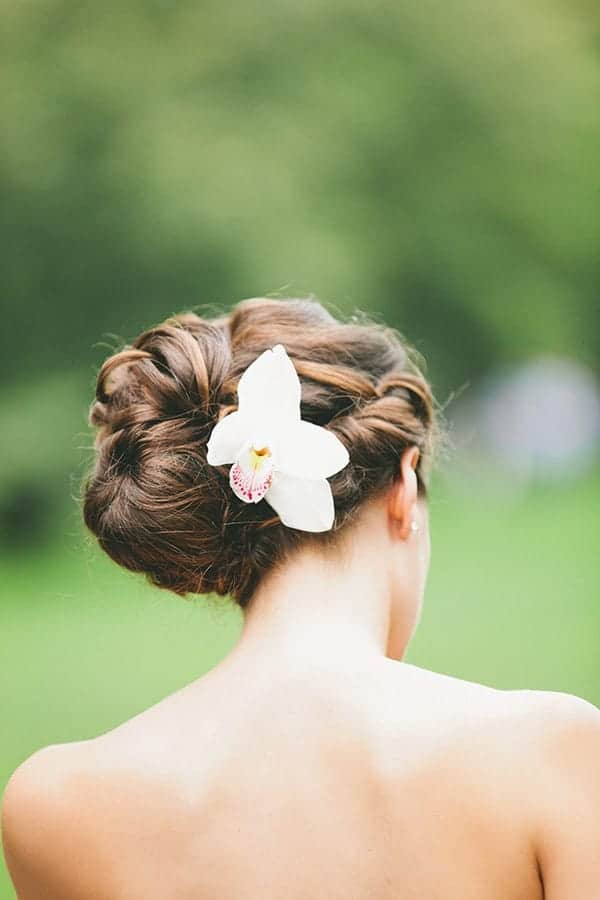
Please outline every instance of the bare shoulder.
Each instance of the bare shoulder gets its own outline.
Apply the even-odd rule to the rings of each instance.
[[[564,692],[536,690],[505,691],[513,705],[515,721],[519,728],[522,751],[531,755],[536,764],[541,767],[540,771],[550,773],[556,779],[564,778],[570,781],[575,778],[589,779],[591,788],[600,784],[600,710],[593,703],[578,696]]]
[[[469,766],[479,757],[487,770],[494,759],[509,766],[516,783],[522,778],[524,785],[533,791],[540,786],[542,777],[557,779],[588,778],[593,789],[600,774],[600,710],[592,703],[580,697],[565,692],[521,689],[501,689],[415,667],[408,667],[408,675],[419,688],[418,700],[431,720],[434,716],[449,741],[457,740]],[[468,745],[474,748],[475,759],[468,757]]]
[[[84,805],[77,801],[77,777],[83,766],[83,742],[50,745],[35,752],[20,764],[10,777],[2,796],[1,817],[2,842],[6,863],[16,888],[18,897],[27,900],[69,898],[74,890],[74,850],[83,832],[77,830],[85,811]]]
[[[119,847],[116,835],[126,833],[136,821],[136,800],[142,794],[150,828],[153,813],[158,807],[155,776],[144,774],[143,769],[132,760],[122,759],[109,742],[102,737],[70,743],[50,745],[35,752],[17,767],[10,778],[2,796],[1,817],[2,841],[6,863],[20,900],[66,900],[82,897],[92,884],[95,897],[111,896],[109,883]]]
[[[535,812],[534,839],[546,896],[551,900],[567,897],[573,900],[595,896],[600,882],[600,710],[593,704],[579,697],[565,693],[532,691],[524,698],[532,725],[528,732],[532,738],[530,749],[534,764],[530,768],[530,776],[526,790],[531,807]]]
[[[144,852],[160,831],[163,850],[184,848],[189,818],[185,815],[188,798],[160,740],[147,731],[117,735],[110,732],[87,741],[49,746],[34,753],[15,770],[8,783],[2,799],[2,838],[6,862],[20,900],[69,900],[90,895],[99,898],[114,898],[123,876],[138,878],[141,870],[150,881],[159,877],[158,860],[148,859]]]
[[[504,773],[502,802],[510,813],[510,821],[522,821],[531,848],[535,855],[547,900],[583,900],[596,895],[600,877],[600,710],[589,701],[566,692],[534,690],[514,690],[480,695],[484,705],[494,710],[489,729],[496,739],[485,743],[490,753],[481,771],[492,770],[500,759],[500,771]]]
[[[565,692],[546,690],[522,690],[511,692],[520,705],[523,711],[527,713],[540,730],[540,735],[552,740],[576,733],[581,729],[591,737],[600,727],[600,709],[589,701],[576,695]]]
[[[561,783],[568,789],[574,789],[577,784],[591,796],[596,791],[597,811],[600,816],[600,709],[590,702],[578,696],[567,693],[551,691],[522,691],[520,699],[524,711],[523,716],[530,724],[527,734],[532,738],[531,748],[541,768],[540,772],[555,779],[557,794]]]
[[[595,730],[600,722],[600,710],[592,703],[578,696],[564,692],[545,690],[513,689],[502,689],[425,669],[403,662],[402,667],[411,679],[423,689],[423,694],[436,698],[444,708],[449,704],[451,709],[457,712],[462,708],[472,712],[475,717],[482,716],[489,719],[490,725],[499,720],[502,725],[510,723],[526,730],[517,732],[527,741],[534,732],[542,740],[560,736],[566,729],[567,734],[579,728]]]

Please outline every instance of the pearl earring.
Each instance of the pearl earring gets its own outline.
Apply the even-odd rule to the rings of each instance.
[[[411,529],[413,532],[417,532],[419,530],[419,526],[416,520],[412,520],[411,525]]]

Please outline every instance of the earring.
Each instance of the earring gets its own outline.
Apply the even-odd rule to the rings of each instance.
[[[412,520],[411,525],[411,529],[413,532],[417,532],[419,530],[419,526],[416,520]]]

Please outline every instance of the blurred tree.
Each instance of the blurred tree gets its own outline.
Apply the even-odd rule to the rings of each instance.
[[[0,342],[0,368],[5,382],[31,370],[61,369],[102,356],[93,346],[107,331],[128,338],[161,316],[205,301],[224,304],[263,293],[315,294],[347,311],[357,307],[373,311],[400,328],[425,354],[437,390],[451,390],[497,363],[543,350],[570,353],[597,367],[600,326],[596,154],[600,123],[597,13],[583,4],[510,0],[501,5],[462,0],[441,3],[275,2],[192,3],[44,0],[5,7],[0,70],[5,137],[0,152],[0,223],[6,308]]]

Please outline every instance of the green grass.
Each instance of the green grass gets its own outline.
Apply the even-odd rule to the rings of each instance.
[[[530,490],[525,495],[501,494],[479,485],[470,500],[455,494],[440,495],[431,504],[432,560],[422,621],[406,656],[409,661],[465,678],[504,688],[531,688],[564,691],[577,694],[600,706],[600,568],[598,564],[598,510],[600,503],[600,472],[593,477]]]
[[[50,546],[2,560],[2,599],[0,605],[1,678],[0,693],[4,726],[0,750],[0,791],[14,768],[34,750],[47,744],[85,738],[107,730],[210,669],[234,643],[241,623],[240,613],[227,602],[206,604],[202,599],[186,601],[147,586],[142,579],[118,569],[84,535],[75,513]],[[505,494],[482,484],[466,496],[449,483],[440,483],[430,502],[432,560],[422,621],[406,657],[412,663],[500,687],[558,690],[578,694],[600,706],[600,610],[596,520],[600,499],[600,472],[587,480],[528,490],[527,495]],[[0,900],[14,896],[4,869],[0,870]]]

